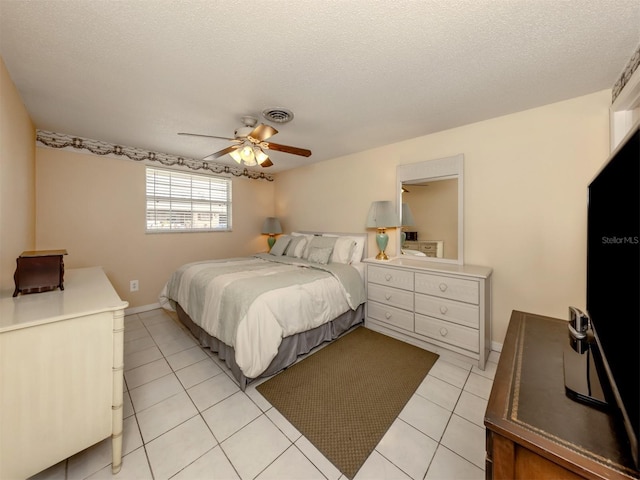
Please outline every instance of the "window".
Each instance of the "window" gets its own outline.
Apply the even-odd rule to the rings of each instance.
[[[147,232],[208,231],[231,231],[231,180],[223,177],[146,167],[146,226]]]

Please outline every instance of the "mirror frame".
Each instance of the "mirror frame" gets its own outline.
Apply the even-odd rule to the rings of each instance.
[[[462,153],[453,156],[397,166],[397,208],[400,219],[402,214],[402,183],[409,181],[433,181],[458,178],[458,250],[456,259],[452,259],[429,257],[411,256],[411,260],[459,264],[464,264],[464,246],[463,242],[464,236],[464,174],[463,170],[464,157]],[[401,226],[396,231],[397,257],[401,257]]]

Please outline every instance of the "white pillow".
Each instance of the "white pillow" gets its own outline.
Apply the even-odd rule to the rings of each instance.
[[[355,242],[352,238],[346,237],[337,237],[336,241],[331,258],[331,263],[340,263],[347,264],[351,263],[351,260],[355,246]]]
[[[288,246],[285,255],[289,257],[301,258],[304,252],[307,241],[305,237],[299,235],[295,235],[291,237],[291,241]]]
[[[364,236],[357,237],[355,236],[350,238],[354,239],[355,245],[350,263],[356,263],[361,262],[363,258],[366,239],[366,237]]]
[[[291,240],[291,237],[287,235],[281,235],[276,241],[269,253],[275,256],[279,256],[283,255],[286,248]]]
[[[308,256],[309,247],[311,242],[314,237],[314,235],[295,232],[291,232],[291,236],[301,236],[305,238],[306,240],[304,248],[301,254],[300,258],[305,258],[305,260]]]
[[[347,263],[351,264],[354,263],[358,263],[362,261],[366,239],[366,235],[360,236],[351,236],[347,235],[341,236],[334,234],[324,234],[323,236],[343,238],[347,238],[353,240],[355,244],[351,258]]]

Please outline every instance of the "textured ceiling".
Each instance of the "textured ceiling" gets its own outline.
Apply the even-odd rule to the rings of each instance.
[[[612,87],[640,42],[640,0],[255,0],[251,2],[236,0],[200,1],[0,0],[0,52],[37,128],[197,159],[228,146],[227,141],[178,136],[183,131],[232,137],[243,115],[259,116],[265,107],[286,107],[295,113],[293,122],[275,127],[280,131],[271,141],[310,149],[314,154],[309,159],[273,151],[271,173],[598,91]],[[218,162],[234,162],[227,155]]]

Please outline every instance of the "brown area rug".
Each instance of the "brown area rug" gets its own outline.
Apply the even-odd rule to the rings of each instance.
[[[363,327],[359,327],[257,387],[258,391],[279,411],[348,478],[353,478],[413,394],[437,359],[438,355],[378,333]]]

